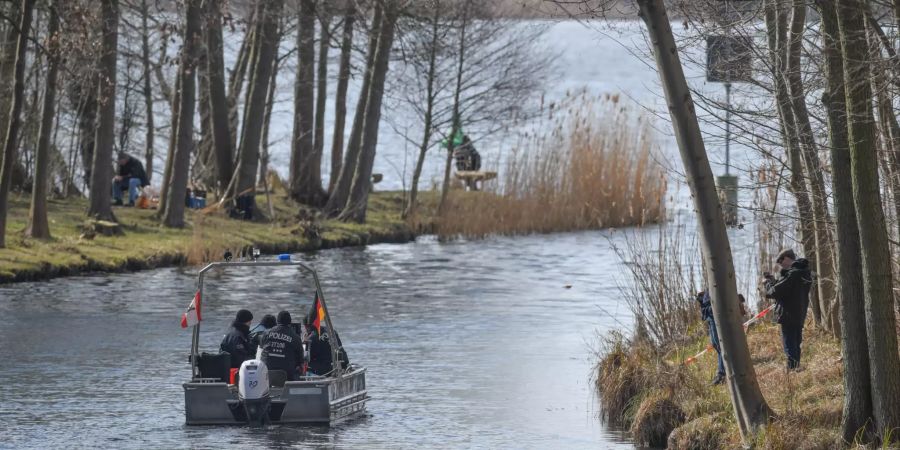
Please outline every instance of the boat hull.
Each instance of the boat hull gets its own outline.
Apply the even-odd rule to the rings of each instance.
[[[269,417],[271,423],[305,423],[332,424],[358,416],[365,411],[366,402],[369,398],[367,394],[364,368],[355,370],[340,377],[328,378],[319,377],[285,382],[283,386],[271,386],[270,391],[271,405]],[[185,395],[185,412],[187,425],[227,425],[247,424],[247,419],[235,386],[222,382],[203,382],[194,381],[183,384]]]

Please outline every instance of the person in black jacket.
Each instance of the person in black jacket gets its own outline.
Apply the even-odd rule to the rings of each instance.
[[[298,368],[304,363],[304,351],[301,338],[291,325],[291,314],[286,311],[280,311],[277,316],[277,325],[264,334],[261,341],[261,346],[263,350],[263,359],[269,370],[282,370],[286,372],[288,380],[297,380],[302,370]]]
[[[787,359],[787,370],[794,370],[799,368],[801,353],[802,333],[809,303],[809,294],[813,281],[813,277],[809,263],[805,258],[797,259],[796,255],[793,250],[788,249],[781,252],[778,256],[776,261],[780,269],[780,278],[776,280],[771,274],[765,273],[765,281],[766,297],[774,300],[776,304],[774,310],[777,321],[781,326],[781,330],[784,349]]]
[[[270,329],[275,327],[277,324],[276,317],[270,314],[265,314],[257,325],[250,330],[249,338],[250,346],[250,353],[251,357],[255,357],[258,348],[260,347],[263,335]]]
[[[246,359],[251,359],[255,356],[251,353],[251,348],[249,338],[250,323],[252,322],[253,316],[251,312],[245,309],[242,309],[237,312],[236,317],[231,326],[228,333],[226,333],[220,345],[220,350],[229,353],[231,357],[231,368],[239,368]]]
[[[123,205],[122,194],[123,191],[128,190],[129,194],[129,206],[134,206],[139,194],[141,188],[150,184],[144,168],[140,161],[123,152],[119,152],[117,162],[118,170],[113,182],[113,197],[115,205],[119,206]]]
[[[309,361],[307,375],[313,375],[328,376],[333,370],[333,357],[331,345],[332,341],[332,334],[334,334],[333,338],[338,346],[338,353],[343,369],[349,366],[349,360],[347,354],[341,344],[339,336],[335,333],[330,333],[328,329],[325,325],[320,325],[321,333],[314,325],[314,317],[311,312],[307,317],[305,325],[308,332],[308,341]]]
[[[715,321],[713,313],[710,294],[708,290],[699,292],[696,297],[701,310],[701,319],[707,323],[707,329],[710,339],[710,343],[717,354],[718,362],[717,372],[711,384],[716,385],[722,384],[726,378],[726,373],[723,360]],[[742,294],[738,294],[742,317],[746,314],[744,305],[745,299]]]

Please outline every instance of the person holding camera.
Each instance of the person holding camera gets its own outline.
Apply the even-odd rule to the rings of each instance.
[[[773,299],[775,303],[773,310],[774,316],[780,325],[784,350],[787,358],[787,370],[799,370],[803,328],[809,304],[809,294],[813,281],[813,276],[810,266],[809,261],[803,258],[798,259],[793,250],[788,249],[780,252],[776,260],[781,277],[777,279],[770,273],[764,273],[764,284],[767,298]]]

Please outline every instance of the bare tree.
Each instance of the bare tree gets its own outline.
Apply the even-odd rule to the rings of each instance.
[[[317,153],[314,144],[315,123],[314,114],[314,99],[315,87],[314,83],[315,63],[315,28],[316,6],[314,0],[300,0],[297,39],[298,56],[297,77],[295,81],[294,100],[294,124],[292,140],[290,182],[291,195],[297,201],[313,205],[319,205],[325,201],[325,195],[321,180],[321,153]]]
[[[232,136],[234,130],[230,127],[229,118],[229,104],[225,85],[223,55],[221,0],[207,0],[206,5],[206,45],[208,53],[206,71],[210,90],[209,95],[212,130],[213,145],[215,149],[216,165],[216,178],[219,190],[224,190],[231,180],[233,173],[234,143]]]
[[[898,353],[891,267],[885,262],[890,260],[890,250],[881,199],[876,152],[874,119],[872,111],[872,96],[867,58],[869,53],[865,25],[865,12],[869,7],[867,0],[836,0],[844,68],[853,195],[861,248],[866,322],[872,391],[873,408],[876,430],[879,436],[895,441],[900,437],[894,432],[900,425],[900,379],[896,375],[900,370],[900,357]]]
[[[96,134],[91,177],[90,205],[87,215],[103,220],[115,221],[111,206],[112,172],[113,149],[115,137],[115,122],[117,55],[119,12],[118,0],[101,0],[102,54],[100,60],[101,75],[98,90],[101,103],[99,110],[99,121]]]
[[[385,85],[397,22],[402,6],[399,0],[385,0],[383,7],[383,17],[380,24],[375,56],[373,62],[370,85],[367,94],[365,113],[362,132],[359,158],[353,178],[350,193],[346,205],[338,217],[342,220],[360,223],[365,222],[378,136]]]
[[[179,71],[179,81],[180,91],[178,112],[173,118],[173,131],[176,138],[175,154],[173,160],[171,183],[168,190],[168,196],[162,218],[165,225],[171,227],[184,227],[185,200],[189,171],[190,159],[193,148],[194,120],[196,104],[196,89],[198,58],[201,42],[201,0],[187,0],[185,7],[184,45],[183,45]]]
[[[255,48],[255,53],[251,67],[252,71],[250,80],[244,127],[244,131],[241,138],[235,195],[246,199],[246,207],[255,210],[255,191],[257,170],[259,162],[259,153],[267,93],[272,69],[280,37],[279,20],[283,6],[283,0],[258,0],[254,38],[259,41]]]
[[[836,12],[833,0],[818,0],[818,10],[822,18],[822,34],[826,73],[826,84],[823,100],[827,112],[833,175],[832,184],[837,236],[847,236],[836,240],[837,270],[837,284],[840,289],[840,315],[842,335],[842,361],[844,373],[844,401],[841,428],[842,438],[847,442],[852,442],[860,429],[869,426],[873,419],[867,336],[865,322],[863,280],[861,268],[860,243],[855,237],[859,235],[853,203],[851,163],[847,125],[846,95]]]
[[[48,68],[46,76],[38,143],[35,161],[35,171],[29,217],[29,221],[25,231],[25,235],[34,238],[47,239],[51,238],[47,214],[47,196],[50,180],[49,172],[50,160],[50,148],[56,110],[57,78],[59,67],[58,55],[59,25],[59,0],[54,0],[49,9],[49,22],[45,46],[47,50],[45,56],[47,60]]]
[[[8,200],[12,177],[12,171],[16,158],[16,145],[20,128],[22,124],[21,115],[24,103],[26,55],[29,30],[32,22],[33,10],[37,0],[21,0],[17,21],[17,30],[12,34],[16,36],[16,47],[12,82],[13,86],[12,98],[3,147],[2,163],[0,161],[0,248],[5,248],[5,242],[7,214],[9,209]]]
[[[702,245],[707,276],[711,290],[713,311],[718,331],[735,414],[743,440],[749,443],[758,430],[766,426],[770,410],[760,390],[751,359],[746,337],[742,327],[731,249],[722,211],[691,96],[683,71],[663,0],[637,0],[641,16],[647,27],[679,148],[700,224]]]
[[[329,181],[328,194],[332,192],[341,169],[343,155],[344,135],[347,107],[346,99],[349,83],[352,46],[356,10],[351,1],[348,8],[344,15],[340,58],[337,84],[335,96],[335,121],[331,154],[331,167]]]
[[[369,31],[368,47],[362,83],[349,139],[344,156],[344,160],[340,167],[340,172],[323,210],[326,215],[334,216],[340,213],[346,205],[350,195],[350,191],[360,154],[365,114],[367,110],[366,105],[369,94],[374,65],[374,60],[377,49],[379,32],[383,18],[383,11],[380,2],[376,2],[371,27]]]

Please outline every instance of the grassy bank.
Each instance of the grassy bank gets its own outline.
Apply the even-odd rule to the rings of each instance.
[[[697,323],[695,329],[697,338],[691,345],[683,346],[662,354],[648,341],[633,342],[620,337],[612,338],[600,356],[597,370],[596,383],[607,418],[630,428],[636,439],[644,444],[679,449],[741,448],[740,438],[726,384],[711,387],[710,382],[716,371],[716,357],[714,352],[709,352],[690,365],[683,365],[684,360],[705,348],[708,343],[701,324]],[[799,372],[786,372],[778,325],[762,322],[748,332],[749,346],[759,383],[766,399],[776,416],[754,447],[765,449],[825,449],[838,448],[843,392],[839,343],[827,334],[807,328],[804,334],[802,368]]]
[[[275,219],[267,223],[246,222],[228,219],[222,211],[205,212],[191,211],[187,213],[188,226],[183,229],[164,228],[154,216],[156,211],[131,208],[113,208],[125,236],[108,236],[84,234],[86,199],[51,200],[49,205],[52,240],[44,241],[24,238],[22,234],[28,216],[28,201],[25,195],[11,194],[12,208],[10,212],[6,249],[0,249],[0,283],[46,279],[89,272],[120,272],[179,265],[192,265],[220,259],[226,248],[236,253],[256,246],[265,254],[305,251],[380,242],[406,242],[415,238],[415,231],[400,218],[403,202],[402,192],[377,192],[370,197],[367,223],[363,225],[333,221],[307,221],[300,215],[300,206],[280,195],[272,195]],[[262,210],[267,211],[265,195],[256,200]],[[424,214],[431,211],[423,207]]]

